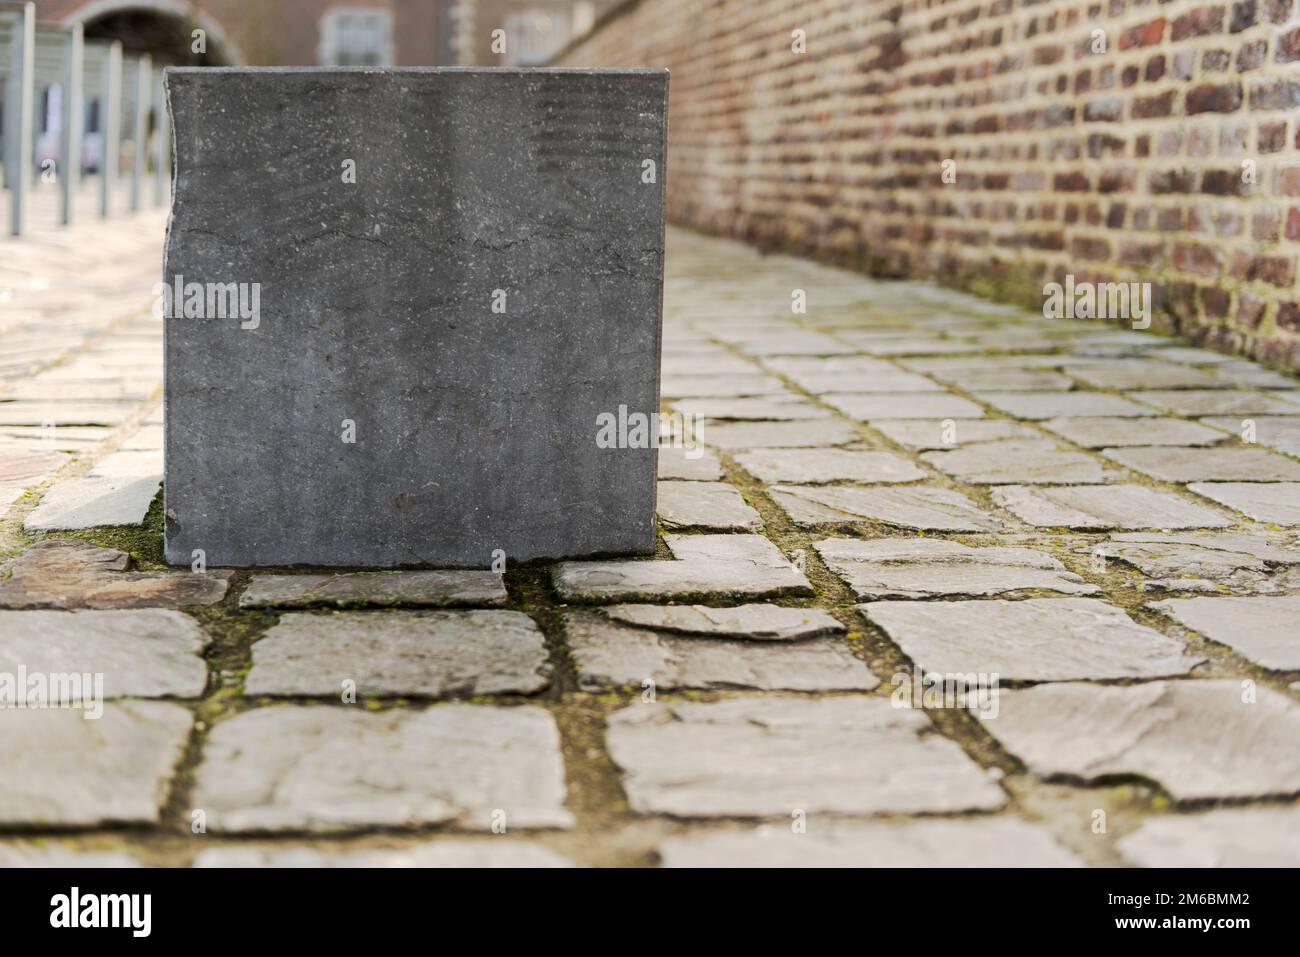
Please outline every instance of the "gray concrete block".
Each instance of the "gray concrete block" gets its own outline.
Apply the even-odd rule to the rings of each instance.
[[[441,566],[487,567],[499,549],[511,560],[651,553],[654,539],[656,449],[637,446],[635,428],[619,430],[623,447],[601,447],[599,417],[654,413],[658,406],[667,73],[661,70],[205,69],[169,69],[166,86],[175,129],[175,189],[164,271],[167,283],[239,284],[241,311],[184,318],[185,295],[174,297],[166,323],[166,554],[177,563],[203,548],[209,565]]]

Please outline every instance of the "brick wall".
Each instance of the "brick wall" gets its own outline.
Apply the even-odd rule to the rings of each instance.
[[[950,0],[640,0],[622,5],[556,62],[568,66],[666,66],[671,69],[669,215],[677,221],[827,258],[883,275],[928,276],[1039,308],[1043,284],[1073,272],[1076,280],[1151,281],[1160,310],[1154,323],[1212,346],[1300,369],[1300,11],[1295,0],[1250,0],[1210,4],[1180,0]],[[806,53],[793,52],[795,29],[806,33]],[[944,183],[944,160],[954,161],[955,182]]]

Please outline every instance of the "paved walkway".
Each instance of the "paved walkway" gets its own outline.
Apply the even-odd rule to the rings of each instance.
[[[659,507],[664,539],[656,560],[572,563],[509,570],[325,575],[169,570],[160,563],[160,326],[148,316],[163,220],[153,213],[0,246],[0,607],[0,669],[55,697],[100,674],[106,703],[96,721],[72,709],[0,710],[0,861],[101,863],[880,864],[1300,864],[1300,381],[1257,365],[1116,327],[1044,319],[924,285],[890,284],[681,232],[669,236],[663,389],[666,407],[691,416],[707,449],[663,450]]]

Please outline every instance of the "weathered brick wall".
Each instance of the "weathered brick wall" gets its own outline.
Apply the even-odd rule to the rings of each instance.
[[[641,0],[626,4],[556,62],[571,66],[667,66],[672,70],[668,185],[672,218],[711,230],[820,255],[881,274],[929,276],[1038,307],[1044,283],[1071,273],[1080,281],[1151,281],[1162,312],[1155,322],[1209,344],[1300,369],[1300,294],[1296,269],[1300,240],[1300,17],[1296,0],[1250,0],[1208,4],[1191,0],[949,0]],[[806,31],[806,53],[793,52],[794,30]],[[943,161],[955,161],[955,183],[943,182]]]

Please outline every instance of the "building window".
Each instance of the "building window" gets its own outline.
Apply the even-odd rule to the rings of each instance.
[[[569,34],[567,22],[534,9],[509,14],[505,20],[506,47],[503,62],[510,65],[536,65],[544,63],[566,43]]]
[[[394,58],[392,13],[388,10],[357,8],[334,8],[325,13],[321,22],[321,40],[318,54],[319,64],[329,66],[375,66],[392,65]]]

